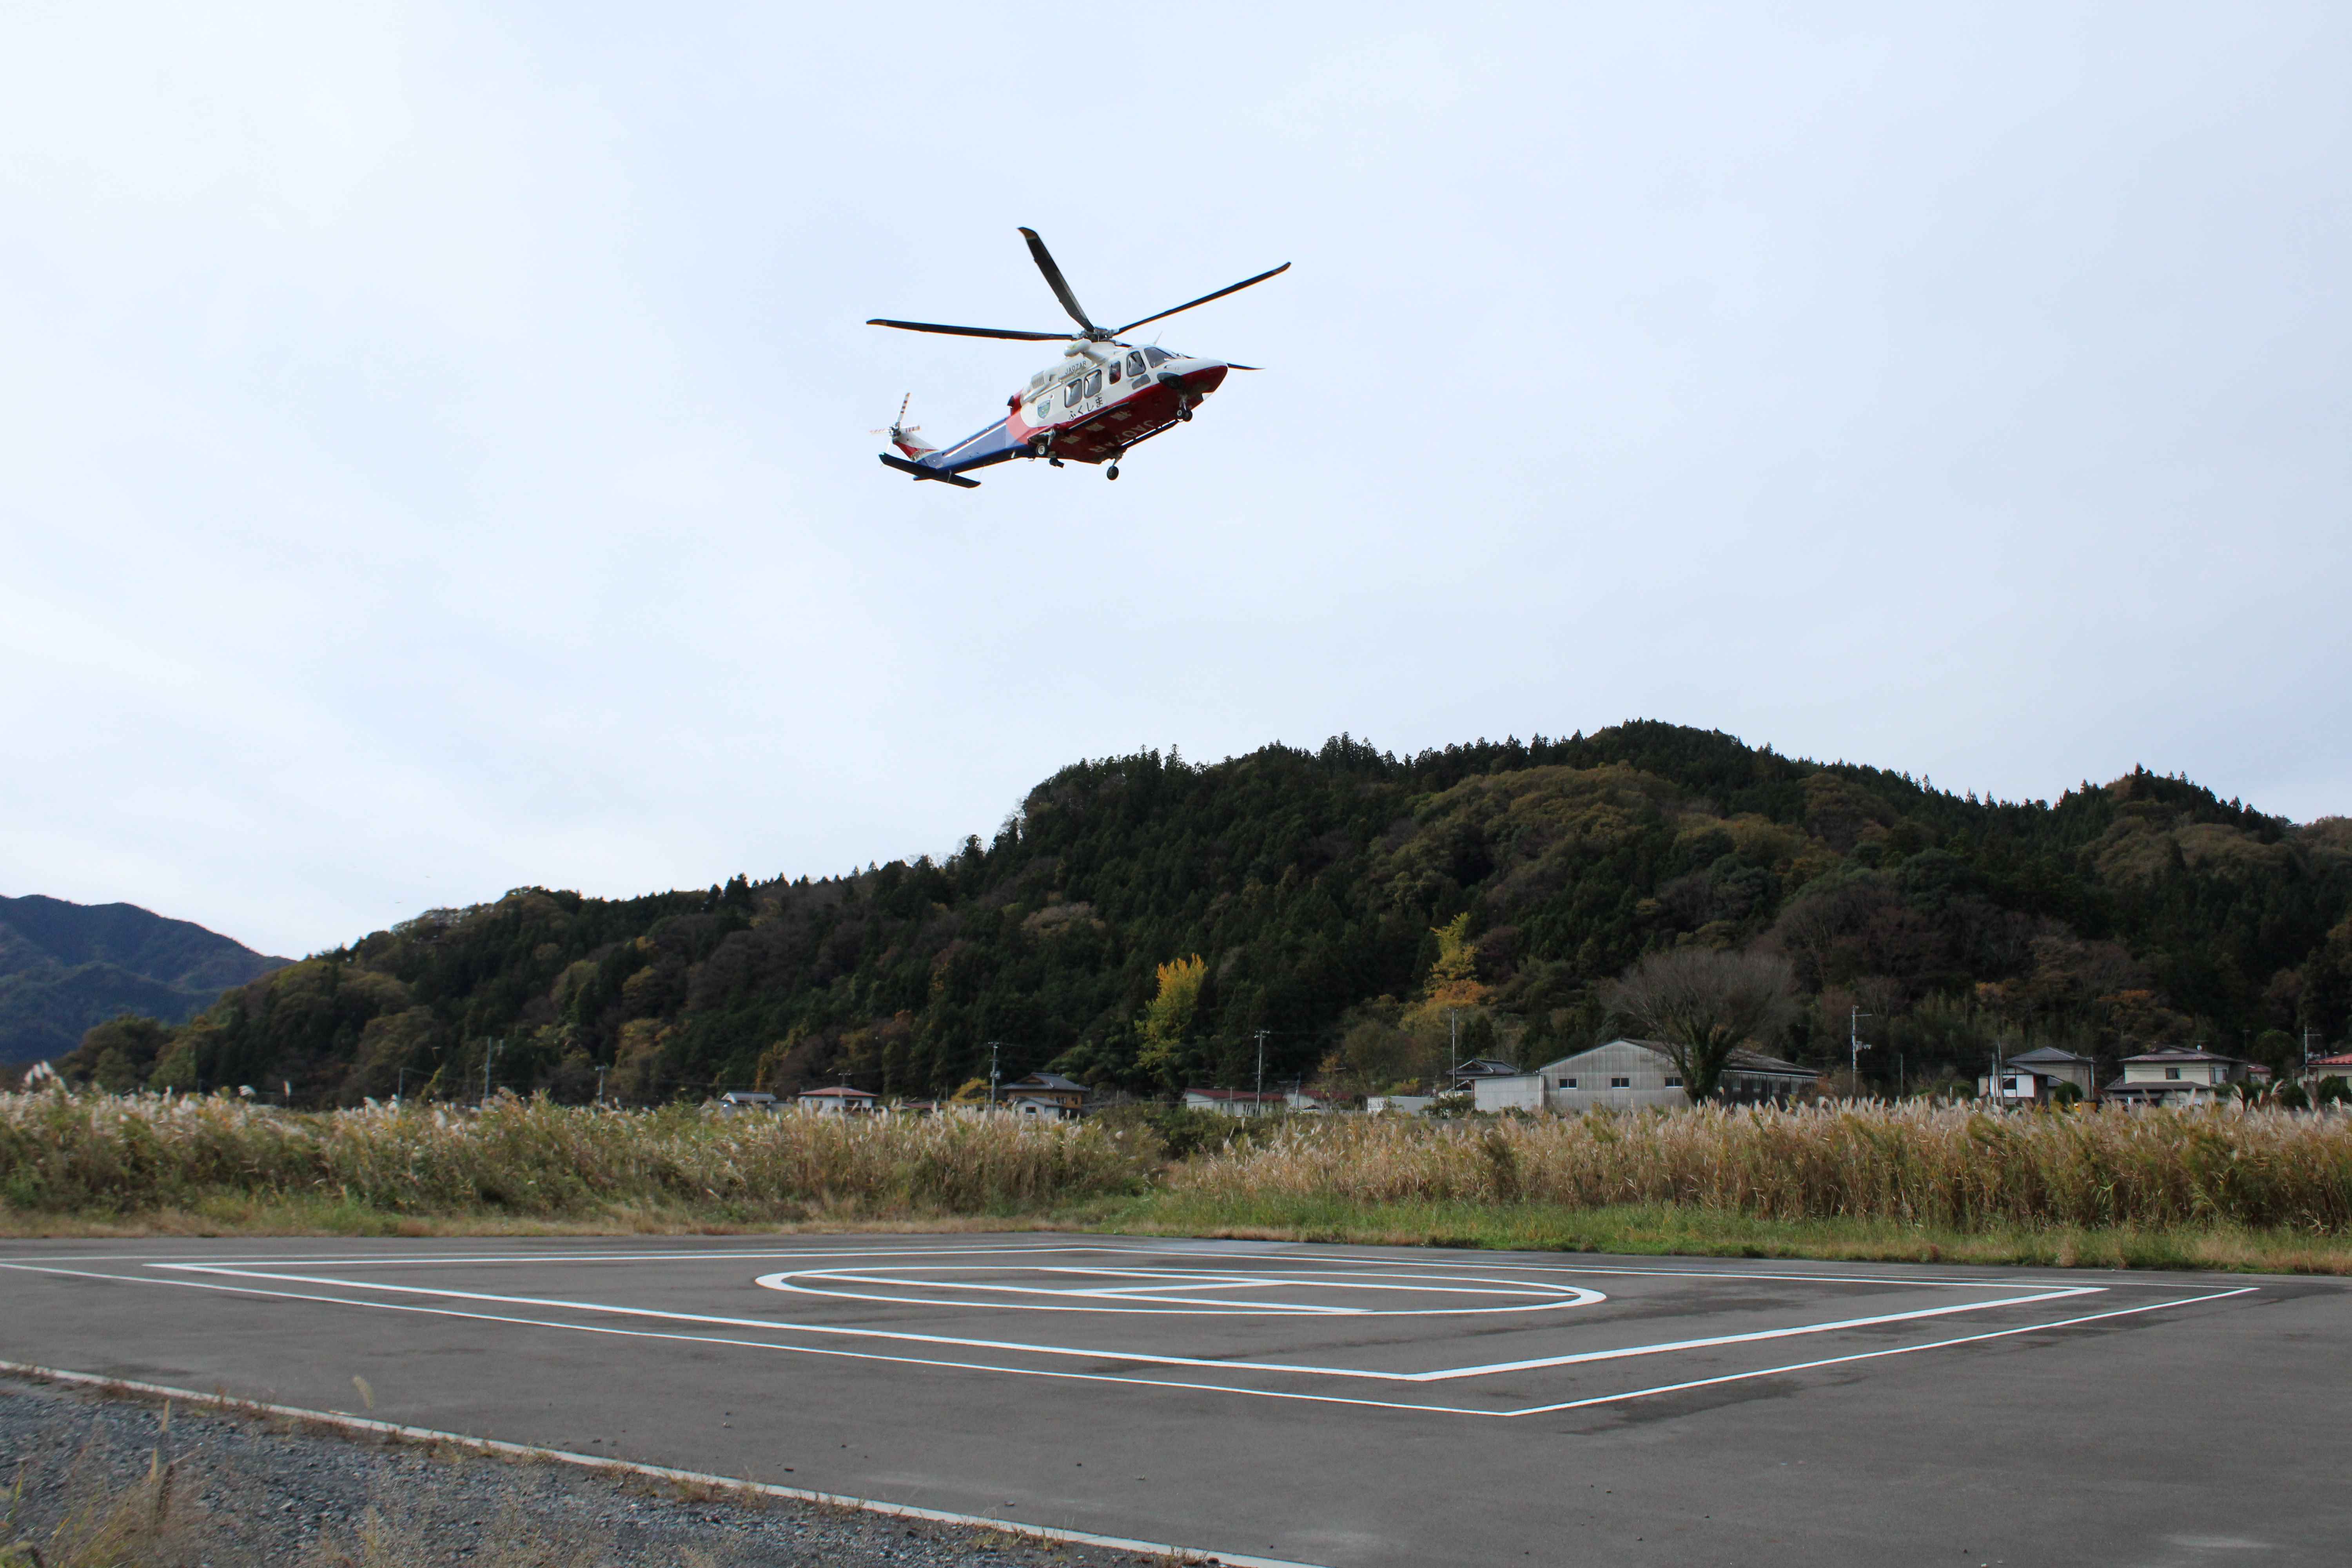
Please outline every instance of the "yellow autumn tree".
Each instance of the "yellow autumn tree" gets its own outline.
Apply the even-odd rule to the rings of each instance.
[[[1498,1049],[1496,1025],[1486,1005],[1491,989],[1476,978],[1476,954],[1469,931],[1471,917],[1466,911],[1431,931],[1440,949],[1430,967],[1423,997],[1403,1007],[1398,1024],[1416,1043],[1416,1058],[1430,1064],[1427,1070],[1433,1080],[1437,1069],[1459,1052],[1488,1055]]]
[[[1442,927],[1433,928],[1430,934],[1437,938],[1439,952],[1430,969],[1429,984],[1433,991],[1447,984],[1475,978],[1475,958],[1467,936],[1470,916],[1465,910]]]
[[[1471,916],[1465,911],[1431,932],[1439,942],[1439,953],[1431,967],[1428,981],[1429,998],[1433,1002],[1461,1005],[1483,1003],[1487,989],[1477,982],[1475,952],[1468,933]]]
[[[1205,958],[1194,953],[1157,966],[1157,991],[1139,1021],[1143,1045],[1138,1058],[1138,1067],[1172,1085],[1187,1065],[1188,1039],[1206,970]]]

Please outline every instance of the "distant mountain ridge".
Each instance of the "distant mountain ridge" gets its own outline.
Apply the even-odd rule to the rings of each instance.
[[[68,1052],[89,1027],[126,1011],[180,1024],[211,1005],[225,992],[287,965],[288,960],[262,954],[193,922],[163,917],[126,902],[90,906],[36,894],[16,898],[0,897],[0,1064],[39,1059]]]

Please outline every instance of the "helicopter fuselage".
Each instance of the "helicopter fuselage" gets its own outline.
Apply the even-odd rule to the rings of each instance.
[[[1230,368],[1226,363],[1181,354],[1161,348],[1088,343],[1075,344],[1062,363],[1039,373],[1009,399],[1005,416],[954,446],[936,451],[894,429],[891,439],[905,457],[883,461],[919,478],[957,481],[956,475],[1018,458],[1115,464],[1123,452],[1191,417],[1193,407],[1223,384]]]
[[[1193,407],[1221,385],[1230,370],[1255,368],[1175,353],[1154,345],[1139,348],[1120,340],[1130,331],[1250,288],[1287,270],[1288,262],[1180,305],[1112,327],[1098,325],[1087,314],[1037,232],[1022,227],[1033,260],[1079,332],[1068,334],[1062,363],[1039,373],[1008,400],[1008,413],[1000,420],[946,450],[935,449],[902,426],[906,404],[887,435],[902,456],[880,455],[882,463],[913,477],[972,489],[969,471],[1015,458],[1043,458],[1057,468],[1068,460],[1107,464],[1106,478],[1119,478],[1118,459],[1127,450],[1192,416]],[[1048,342],[1066,337],[1060,332],[875,318],[866,324],[921,332],[1004,341]]]

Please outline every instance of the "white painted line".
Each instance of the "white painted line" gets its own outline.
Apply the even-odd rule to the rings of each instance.
[[[485,1254],[449,1254],[420,1257],[392,1254],[289,1259],[210,1254],[159,1258],[152,1255],[37,1255],[15,1261],[25,1263],[131,1262],[157,1268],[195,1264],[388,1268],[430,1265],[694,1261],[814,1258],[945,1256],[1019,1256],[1058,1253],[1107,1253],[1151,1257],[1227,1258],[1263,1262],[1306,1256],[1336,1263],[1387,1264],[1430,1268],[1507,1268],[1523,1272],[1846,1285],[1881,1285],[1938,1289],[2040,1288],[2047,1279],[1810,1273],[1779,1270],[1709,1268],[1702,1265],[1552,1264],[1516,1261],[1508,1255],[1414,1260],[1365,1249],[1345,1254],[1330,1243],[1265,1243],[1255,1250],[1149,1237],[1002,1247],[979,1246],[696,1250],[686,1245],[659,1251]],[[2112,1278],[2108,1289],[2192,1289],[2177,1281]]]
[[[656,1342],[717,1346],[922,1368],[1216,1394],[1242,1394],[1258,1397],[1442,1414],[1494,1415],[1507,1412],[1344,1395],[1238,1388],[1223,1384],[1004,1366],[995,1363],[968,1362],[709,1335],[619,1327],[299,1292],[147,1275],[116,1275],[25,1265],[8,1265],[40,1272],[79,1277],[110,1282],[170,1286],[268,1300],[278,1300]]]
[[[173,1265],[175,1270],[236,1279],[416,1296],[495,1305],[586,1312],[709,1326],[877,1340],[1133,1364],[1345,1378],[1406,1384],[1425,1384],[1510,1372],[1605,1362],[1693,1349],[1707,1349],[2031,1304],[2099,1291],[2099,1287],[2063,1287],[2024,1296],[1838,1320],[1833,1321],[1511,1362],[1413,1373],[1221,1358],[1187,1357],[1087,1348],[674,1311],[573,1300],[517,1296],[216,1267]]]
[[[259,1413],[401,1441],[452,1444],[491,1454],[562,1462],[589,1470],[633,1475],[924,1521],[982,1529],[1034,1539],[1171,1557],[1182,1563],[1213,1562],[1240,1568],[1319,1568],[1315,1564],[1210,1549],[1188,1547],[807,1489],[437,1430],[382,1422],[343,1414],[259,1402],[21,1363],[0,1361],[0,1373],[174,1400],[193,1406]]]
[[[2095,1287],[2076,1287],[1992,1300],[1730,1334],[1457,1368],[1439,1373],[1414,1374],[1415,1381],[1436,1381],[1580,1364],[1783,1339],[2035,1303],[2104,1291]]]
[[[2156,1311],[2254,1292],[2261,1288],[2249,1286],[2198,1296],[2120,1309],[2049,1322],[1983,1332],[1913,1346],[1891,1347],[1748,1372],[1693,1380],[1623,1393],[1528,1407],[1508,1412],[1512,1416],[1549,1414],[1832,1366],[1969,1344],[2030,1333],[2060,1330],[2095,1321]]]
[[[73,1275],[105,1281],[165,1285],[224,1293],[666,1342],[693,1343],[924,1368],[1223,1394],[1420,1413],[1507,1418],[1624,1402],[1709,1386],[1996,1340],[2253,1293],[2260,1287],[2242,1287],[2213,1293],[1912,1345],[1895,1347],[1522,1408],[1478,1407],[1284,1390],[1257,1389],[1185,1380],[1020,1367],[537,1319],[406,1303],[376,1301],[147,1275],[120,1275],[37,1268],[37,1272]],[[1249,1371],[1248,1363],[1208,1363]]]
[[[160,1268],[216,1265],[228,1266],[385,1268],[432,1265],[637,1262],[946,1256],[1023,1256],[1041,1254],[1149,1251],[1139,1247],[1108,1247],[1094,1244],[1054,1244],[1025,1247],[942,1247],[732,1249],[708,1251],[680,1249],[631,1253],[581,1252],[418,1256],[383,1255],[301,1258],[205,1256],[163,1259],[131,1255],[99,1260],[68,1257],[19,1260],[74,1263],[98,1260],[142,1262]]]
[[[1152,1285],[1093,1289],[931,1278],[909,1278],[872,1268],[787,1270],[761,1276],[754,1282],[769,1289],[831,1299],[871,1301],[893,1305],[1157,1316],[1357,1316],[1398,1317],[1465,1316],[1555,1310],[1602,1302],[1606,1296],[1591,1289],[1466,1275],[1412,1275],[1382,1271],[1267,1271],[1253,1275],[1066,1266],[933,1265],[922,1269],[929,1277],[965,1273],[1062,1275],[1160,1281],[1158,1294]],[[1513,1305],[1405,1309],[1361,1308],[1305,1302],[1203,1302],[1176,1292],[1198,1289],[1276,1289],[1527,1298]],[[931,1298],[842,1289],[852,1283],[933,1291]],[[1151,1308],[1100,1305],[1107,1300],[1161,1303]],[[984,1293],[1022,1299],[1000,1301],[961,1293]]]
[[[1401,1266],[1441,1268],[1506,1268],[1523,1272],[1674,1279],[1952,1289],[2038,1289],[2051,1284],[2047,1279],[2005,1278],[1948,1278],[1922,1275],[1895,1277],[1853,1274],[1815,1274],[1787,1271],[1605,1264],[1551,1264],[1516,1261],[1508,1255],[1486,1253],[1475,1258],[1439,1259],[1415,1264],[1403,1258],[1353,1256],[1334,1260],[1369,1263],[1391,1262]],[[1265,1260],[1285,1255],[1202,1248],[1186,1250],[1180,1256],[1223,1257]],[[2193,1289],[2167,1281],[2115,1279],[2107,1288]],[[1297,1243],[1284,1246],[1323,1248],[1330,1244]]]

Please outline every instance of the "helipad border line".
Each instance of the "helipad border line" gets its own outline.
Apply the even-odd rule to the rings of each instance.
[[[256,1269],[183,1264],[170,1266],[170,1274],[88,1275],[100,1279],[203,1288],[268,1298],[298,1300],[381,1310],[394,1304],[361,1296],[330,1296],[244,1286],[212,1285],[173,1276],[194,1273],[278,1285],[326,1286],[346,1290],[414,1296],[492,1306],[541,1308],[726,1328],[952,1347],[961,1350],[1110,1361],[1139,1367],[1190,1368],[1234,1374],[1286,1374],[1423,1385],[1506,1372],[1587,1364],[1938,1317],[2103,1292],[2100,1287],[2044,1288],[2030,1296],[1702,1339],[1563,1354],[1508,1363],[1400,1372],[1297,1363],[1181,1357],[1079,1347],[794,1323],[589,1302],[275,1273]],[[1047,1375],[1040,1369],[940,1362],[930,1358],[872,1355],[865,1359],[946,1365],[1012,1374]],[[492,1313],[455,1310],[447,1315],[560,1328],[591,1328]],[[73,1275],[81,1271],[14,1263],[4,1266],[32,1272]],[[720,1336],[647,1335],[749,1344]],[[1234,1388],[1228,1392],[1271,1396],[1276,1391]],[[764,1348],[813,1351],[815,1347],[772,1345]]]
[[[908,1519],[989,1530],[1034,1539],[1172,1557],[1181,1563],[1229,1564],[1235,1568],[1325,1568],[1318,1564],[1213,1549],[1195,1548],[827,1492],[446,1431],[184,1389],[0,1359],[0,1373],[180,1401],[201,1407],[259,1413],[404,1442],[446,1443],[507,1457],[552,1460],[592,1470],[623,1473]]]
[[[798,1345],[587,1323],[572,1323],[397,1302],[377,1301],[142,1275],[115,1275],[15,1265],[37,1272],[61,1274],[110,1281],[172,1285],[225,1293],[620,1337],[720,1345],[794,1354],[997,1374],[1236,1395],[1419,1413],[1507,1419],[1632,1401],[1703,1387],[1781,1375],[1822,1367],[1934,1351],[2255,1293],[2263,1288],[2247,1286],[2047,1322],[2024,1325],[1915,1345],[1898,1346],[1590,1397],[1510,1409],[1485,1408],[1146,1377],[1007,1366],[850,1350],[819,1345]]]
[[[1773,1367],[1687,1381],[1622,1393],[1535,1405],[1499,1413],[1511,1417],[1558,1413],[1776,1375],[1783,1375],[1826,1367],[1945,1349],[2036,1332],[2058,1331],[2087,1323],[2231,1298],[2259,1291],[2260,1286],[2244,1286],[2206,1294],[2107,1310],[2045,1323],[2011,1327],[1916,1345],[1888,1347]]]
[[[402,1302],[371,1300],[293,1291],[268,1291],[247,1286],[138,1275],[111,1275],[45,1268],[37,1271],[108,1281],[166,1285],[273,1300],[287,1300],[614,1337],[708,1345],[932,1369],[1318,1403],[1425,1413],[1473,1415],[1508,1415],[1508,1411],[1284,1390],[1257,1389],[1221,1384],[1025,1367],[855,1350],[826,1345],[792,1344],[729,1337],[522,1317]]]
[[[831,1248],[730,1248],[721,1251],[678,1248],[659,1251],[441,1254],[423,1258],[391,1255],[277,1259],[270,1267],[343,1266],[388,1268],[444,1264],[651,1262],[811,1257],[989,1255],[1066,1252],[1122,1252],[1146,1255],[1268,1259],[1311,1247],[1333,1252],[1349,1244],[1279,1242],[1256,1251],[1190,1243],[1181,1247],[1150,1245],[1180,1239],[1101,1233],[1101,1239],[1055,1243],[1031,1232],[1005,1234],[1033,1238],[1027,1246]],[[1538,1272],[1925,1288],[2042,1288],[2049,1281],[2005,1277],[1979,1279],[1932,1275],[1832,1274],[1705,1268],[1715,1259],[1694,1258],[1690,1267],[1664,1263],[1541,1263],[1517,1254],[1480,1249],[1469,1256],[1399,1257],[1444,1249],[1415,1247],[1373,1248],[1355,1246],[1343,1255],[1343,1260],[1438,1268],[1502,1267]],[[256,1258],[209,1254],[153,1258],[147,1254],[36,1254],[21,1258],[0,1258],[0,1264],[123,1262],[156,1268],[251,1264]],[[2177,1280],[2115,1279],[2108,1288],[2194,1289]]]
[[[2103,1292],[2104,1287],[2028,1287],[2036,1294],[1692,1340],[1588,1352],[1484,1366],[1434,1368],[1409,1373],[1287,1363],[1183,1357],[1076,1346],[781,1321],[593,1302],[278,1273],[263,1269],[175,1265],[173,1271],[277,1283],[331,1287],[346,1290],[415,1296],[493,1305],[585,1312],[783,1333],[951,1346],[961,1349],[1231,1372],[1351,1378],[1372,1382],[1424,1384],[1509,1371],[1528,1371],[1786,1338],[2037,1303],[2045,1300]]]

